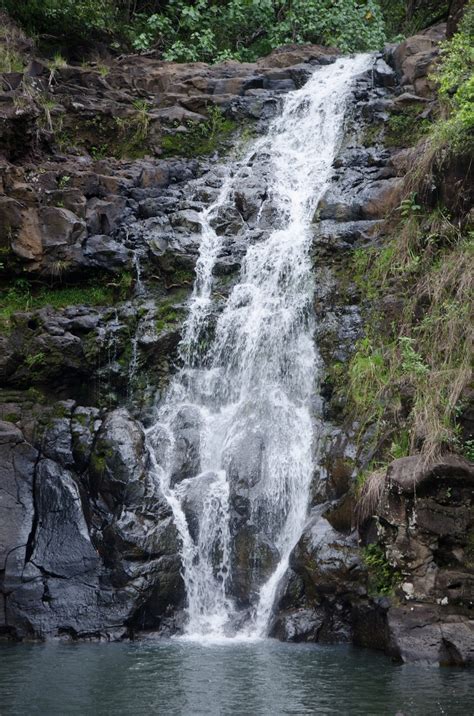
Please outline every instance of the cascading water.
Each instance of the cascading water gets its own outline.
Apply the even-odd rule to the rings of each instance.
[[[328,66],[318,68],[304,87],[285,96],[282,113],[240,162],[230,167],[216,201],[201,214],[202,234],[196,279],[181,347],[182,364],[147,436],[154,470],[172,509],[182,542],[182,559],[188,606],[187,635],[200,636],[265,635],[278,585],[287,568],[289,556],[301,534],[307,513],[310,484],[314,470],[316,416],[312,412],[319,360],[313,338],[312,311],[313,281],[309,254],[312,216],[329,180],[333,161],[341,139],[346,106],[354,78],[370,66],[370,56],[340,59]],[[242,230],[246,248],[239,279],[219,312],[212,294],[214,270],[223,241],[214,229],[218,215],[235,203],[235,190],[242,178],[263,170],[267,178],[266,198],[252,226]]]

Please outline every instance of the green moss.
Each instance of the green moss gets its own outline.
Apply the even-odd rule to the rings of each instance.
[[[211,154],[220,148],[236,128],[236,124],[233,120],[225,118],[219,107],[211,107],[208,111],[208,119],[204,122],[186,122],[186,132],[178,132],[166,135],[162,139],[161,144],[164,156],[183,156],[190,157]]]
[[[66,408],[66,406],[60,403],[55,403],[52,409],[52,414],[51,412],[52,417],[58,419],[65,418],[70,416],[70,409]]]
[[[88,416],[80,413],[76,413],[74,416],[74,420],[78,423],[83,427],[87,427],[89,423],[89,421]]]
[[[163,300],[157,308],[156,313],[156,321],[155,326],[158,333],[160,333],[176,326],[183,319],[185,311],[181,304],[186,296],[188,295],[186,290],[180,289],[168,298]]]
[[[106,458],[103,454],[93,453],[90,459],[90,468],[93,473],[97,476],[101,476],[105,472],[106,466]]]
[[[194,275],[195,277],[194,271],[185,269],[179,269],[174,271],[172,275],[172,279],[173,283],[178,284],[192,284],[194,280]]]
[[[146,101],[138,99],[134,101],[129,114],[124,117],[115,117],[99,114],[89,119],[85,119],[79,115],[66,118],[65,126],[61,125],[54,128],[56,142],[60,148],[65,148],[69,145],[83,147],[96,161],[108,157],[114,157],[120,159],[138,159],[149,153],[149,106]]]
[[[42,391],[36,388],[29,387],[26,392],[28,399],[35,403],[42,403],[46,402],[46,397]]]
[[[132,347],[130,342],[128,343],[127,343],[123,351],[119,357],[118,360],[119,365],[123,367],[126,367],[130,365],[130,363],[132,355]]]
[[[39,353],[27,355],[25,359],[26,364],[30,369],[36,366],[44,365],[45,361],[45,356],[44,352],[39,352]]]
[[[379,123],[374,123],[367,126],[364,131],[361,140],[362,145],[366,147],[372,146],[377,144],[383,141],[383,124]]]

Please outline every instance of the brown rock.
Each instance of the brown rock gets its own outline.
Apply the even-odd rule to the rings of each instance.
[[[366,189],[361,206],[361,214],[363,219],[380,219],[384,218],[394,209],[399,205],[401,199],[403,184],[402,180],[397,178],[392,178],[373,183]]]
[[[87,236],[87,232],[85,222],[68,209],[53,207],[45,207],[40,210],[40,222],[42,241],[44,247],[51,247],[72,244],[83,239]]]
[[[467,460],[459,456],[452,454],[447,454],[438,462],[432,466],[425,466],[419,455],[414,455],[394,460],[389,466],[387,473],[387,480],[397,489],[403,493],[410,493],[419,488],[432,479],[443,476],[452,479],[459,479],[474,483],[474,466]]]
[[[0,199],[0,240],[2,248],[8,248],[10,245],[12,234],[21,226],[22,220],[22,207],[19,202],[9,197],[1,196]]]
[[[11,247],[15,254],[21,258],[31,261],[40,261],[43,251],[42,234],[42,230],[37,210],[33,208],[22,211],[21,220],[21,225],[17,233],[12,240]]]

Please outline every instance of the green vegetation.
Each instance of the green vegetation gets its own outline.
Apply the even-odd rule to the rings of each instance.
[[[384,145],[391,147],[405,147],[415,144],[419,139],[430,131],[432,124],[428,119],[420,118],[420,107],[416,104],[391,113],[386,126],[386,130],[384,138]]]
[[[369,576],[369,581],[368,590],[370,595],[375,596],[391,596],[396,588],[401,582],[402,576],[400,572],[391,566],[386,557],[383,548],[377,544],[370,544],[362,551],[363,560],[368,570]]]
[[[234,130],[236,125],[234,121],[225,117],[221,109],[212,105],[208,110],[208,119],[204,122],[185,122],[186,132],[179,132],[163,136],[161,143],[164,156],[172,156],[176,155],[189,157],[210,154],[216,150],[229,136]]]
[[[111,117],[103,115],[97,115],[90,119],[83,120],[80,116],[76,117],[73,123],[69,123],[67,128],[62,124],[57,127],[56,140],[58,146],[83,146],[96,161],[111,156],[121,159],[136,159],[145,156],[148,151],[148,141],[150,117],[149,112],[150,106],[148,102],[141,99],[136,99],[129,115],[122,117]]]
[[[387,39],[392,42],[397,41],[414,34],[427,27],[446,18],[448,12],[449,4],[448,0],[443,1],[437,0],[412,0],[408,3],[407,0],[380,0],[381,11],[385,22],[385,27]]]
[[[132,43],[138,49],[147,49],[158,42],[163,48],[165,59],[183,61],[207,60],[212,61],[234,58],[241,60],[252,60],[278,46],[289,43],[313,42],[336,46],[345,51],[352,51],[377,48],[383,43],[384,37],[382,16],[377,2],[370,0],[295,0],[284,2],[272,0],[228,0],[224,3],[213,0],[199,0],[192,4],[169,0],[163,13],[155,13],[146,18],[140,31],[132,37]]]
[[[474,4],[471,0],[457,34],[445,46],[436,76],[443,105],[443,115],[439,120],[424,128],[416,159],[406,178],[406,195],[390,220],[389,239],[384,246],[353,251],[353,281],[366,301],[365,337],[357,344],[346,375],[338,380],[337,390],[348,397],[348,413],[360,423],[360,436],[371,436],[377,460],[367,472],[368,477],[390,460],[415,452],[428,462],[447,449],[471,456],[471,446],[462,441],[459,423],[462,412],[462,400],[471,383],[471,350],[473,335],[470,311],[472,306],[474,229],[468,207],[454,197],[449,209],[441,201],[433,202],[433,188],[446,184],[450,169],[472,148],[474,122],[473,97],[468,101],[474,66]],[[384,302],[387,296],[391,296],[388,312]]]
[[[443,104],[445,117],[438,124],[434,138],[438,144],[449,147],[453,151],[461,151],[466,152],[474,148],[474,0],[469,1],[458,31],[451,40],[444,43],[441,52],[441,60],[434,78],[437,82],[439,87],[439,96]]]
[[[45,356],[44,352],[40,352],[33,355],[27,355],[25,360],[26,364],[30,369],[37,366],[43,365],[45,361]]]
[[[181,61],[218,61],[229,58],[252,60],[283,44],[290,43],[312,42],[336,46],[345,51],[376,49],[384,43],[384,22],[379,2],[375,0],[196,0],[191,3],[183,0],[117,0],[31,0],[1,0],[0,5],[28,32],[50,46],[56,44],[66,49],[100,40],[116,48],[142,50],[153,48],[161,50],[165,59]]]
[[[29,311],[49,305],[55,308],[61,308],[71,305],[85,304],[90,305],[108,305],[113,303],[114,299],[113,287],[106,285],[101,285],[94,281],[78,286],[61,286],[50,288],[44,286],[37,289],[25,279],[17,279],[12,287],[0,292],[0,330],[9,330],[12,314],[21,311]]]
[[[158,333],[165,331],[175,326],[184,316],[184,311],[181,305],[183,292],[177,292],[177,294],[162,301],[157,309],[156,316],[156,329]]]
[[[117,135],[117,139],[112,153],[119,158],[139,158],[146,154],[148,143],[149,126],[150,120],[149,113],[150,105],[146,100],[138,99],[133,102],[134,113],[124,118],[116,117],[115,120]]]
[[[119,7],[125,4],[119,0],[104,0],[100,2],[96,0],[23,0],[19,2],[15,0],[2,0],[0,6],[31,35],[44,36],[50,36],[63,39],[67,45],[69,41],[83,41],[88,39],[92,36],[96,38],[105,37],[116,27],[119,16]]]
[[[467,459],[472,462],[474,462],[474,439],[468,439],[463,443],[462,447],[463,453],[466,458]]]
[[[362,422],[362,433],[369,424],[377,426],[373,437],[376,443],[384,443],[387,457],[399,457],[411,451],[422,451],[427,458],[433,457],[443,449],[457,448],[456,405],[470,381],[470,348],[472,337],[469,316],[473,279],[471,271],[474,233],[466,228],[462,231],[452,223],[445,210],[439,209],[427,214],[404,205],[404,210],[411,213],[399,220],[397,236],[382,250],[366,252],[365,268],[359,251],[357,256],[356,282],[371,300],[384,294],[397,292],[402,303],[401,314],[389,326],[374,304],[369,314],[366,327],[367,335],[358,344],[349,366],[347,388],[352,411]],[[388,425],[392,426],[392,442],[386,441]]]
[[[0,46],[0,72],[4,73],[17,72],[22,72],[24,69],[24,63],[22,55],[6,44],[1,43]]]
[[[25,63],[25,57],[18,49],[18,43],[25,40],[23,33],[17,28],[5,24],[3,27],[0,27],[0,72],[4,73],[17,72],[23,72]]]

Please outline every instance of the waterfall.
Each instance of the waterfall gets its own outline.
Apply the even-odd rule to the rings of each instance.
[[[287,568],[289,556],[300,536],[307,516],[310,486],[315,467],[318,418],[313,406],[318,384],[319,358],[313,338],[312,300],[314,287],[309,253],[311,242],[310,221],[330,178],[332,165],[342,137],[345,112],[355,77],[370,67],[370,56],[360,55],[317,68],[304,87],[285,96],[281,115],[273,121],[266,135],[258,139],[240,161],[229,164],[217,199],[201,213],[202,235],[194,288],[180,348],[183,366],[175,377],[147,435],[154,472],[171,507],[182,542],[182,559],[188,611],[186,634],[199,637],[246,636],[258,637],[265,635],[279,583]],[[266,178],[264,199],[253,225],[241,230],[246,249],[238,279],[221,309],[213,296],[214,269],[223,243],[215,229],[218,216],[234,205],[236,188],[249,176],[260,176],[262,171]]]

